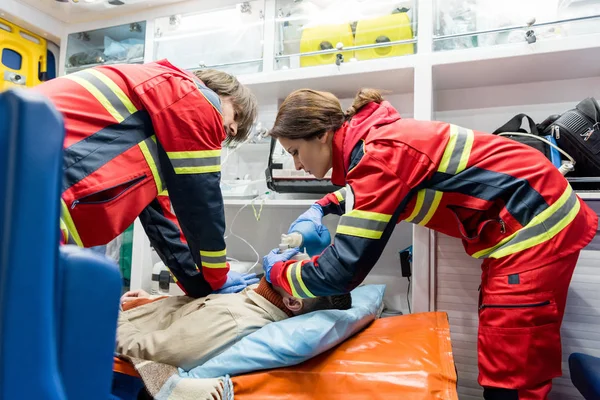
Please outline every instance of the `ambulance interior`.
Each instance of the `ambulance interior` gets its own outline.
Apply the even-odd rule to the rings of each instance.
[[[165,58],[184,69],[216,68],[235,74],[259,99],[259,117],[247,142],[222,149],[222,184],[227,226],[227,255],[233,270],[262,273],[262,257],[277,246],[292,221],[325,193],[315,178],[294,168],[292,159],[279,144],[272,146],[268,133],[275,120],[278,104],[295,89],[308,88],[334,92],[347,108],[359,87],[385,89],[385,96],[404,118],[443,121],[491,133],[520,112],[538,121],[573,108],[581,99],[600,96],[600,0],[277,0],[2,0],[0,4],[0,89],[32,85],[93,66],[114,63],[145,63]],[[482,390],[477,381],[477,308],[481,261],[467,257],[460,241],[402,221],[396,228],[382,256],[364,284],[385,284],[381,319],[420,313],[444,312],[449,324],[435,328],[447,332],[451,347],[449,362],[457,371],[446,376],[456,393],[450,397],[468,400],[482,398]],[[568,361],[572,352],[600,356],[600,231],[590,246],[583,251],[571,283],[562,330],[563,377],[555,379],[550,399],[584,399],[572,381]],[[117,261],[130,289],[143,289],[154,294],[182,294],[151,247],[138,220],[122,235],[100,250]],[[600,184],[575,186],[580,197],[600,214]],[[396,398],[442,398],[426,388],[420,393],[398,383]],[[267,398],[269,390],[254,382],[235,395],[241,398]],[[288,190],[280,191],[268,187],[265,173],[271,159],[276,168],[271,170],[274,183],[293,182]],[[426,356],[401,376],[419,375],[419,365],[427,365]],[[328,215],[324,221],[333,236],[339,217]],[[379,398],[374,393],[364,398]]]

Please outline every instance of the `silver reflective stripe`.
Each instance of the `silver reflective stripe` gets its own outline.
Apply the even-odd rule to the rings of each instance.
[[[565,203],[545,220],[538,224],[529,228],[525,227],[518,231],[518,233],[512,239],[496,249],[488,255],[482,258],[487,258],[492,256],[497,252],[505,248],[525,241],[543,234],[559,223],[565,218],[577,203],[578,199],[575,193],[573,191]]]
[[[94,75],[92,73],[85,71],[81,71],[74,74],[76,76],[81,78],[85,80],[91,84],[109,101],[112,106],[123,118],[123,119],[127,119],[131,114],[130,112],[120,99],[117,96],[107,85]]]
[[[215,264],[219,264],[226,263],[226,256],[215,256],[217,257],[201,255],[202,262],[204,263]]]
[[[191,167],[200,167],[221,165],[220,156],[217,157],[197,158],[193,158],[171,159],[171,162],[174,168]]]
[[[436,192],[435,190],[428,189],[424,189],[424,197],[422,206],[417,215],[417,216],[410,221],[412,223],[418,224],[422,222],[432,207]]]
[[[457,126],[457,137],[455,146],[450,159],[448,167],[446,172],[453,175],[457,173],[460,162],[467,140],[468,135],[468,131],[464,128]]]
[[[346,215],[342,215],[338,226],[344,226],[353,227],[382,232],[385,228],[387,226],[388,222],[379,221],[360,218],[350,216]]]
[[[156,142],[156,136],[152,136],[143,141],[146,145],[148,149],[156,167],[159,176],[162,183],[162,190],[166,190],[166,186],[160,165],[158,151],[158,146]]]
[[[301,273],[301,269],[299,272],[297,268],[302,268],[301,263],[302,265],[302,262],[298,262],[291,265],[290,270],[290,274],[291,282],[296,290],[297,293],[303,298],[308,298],[313,297],[313,296],[305,291],[300,283],[297,278],[297,272]]]

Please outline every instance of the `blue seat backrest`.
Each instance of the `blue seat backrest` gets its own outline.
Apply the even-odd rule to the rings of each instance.
[[[62,146],[64,135],[62,118],[44,98],[31,91],[22,89],[17,91],[10,90],[0,94],[0,349],[0,398],[9,400],[16,399],[41,399],[52,400],[65,398],[60,381],[56,346],[54,310],[56,267],[58,252],[59,185],[62,175]]]
[[[62,153],[64,130],[62,119],[49,102],[33,91],[23,89],[0,93],[0,399],[12,400],[31,399],[58,400],[67,399],[106,400],[110,393],[115,332],[121,283],[119,270],[115,263],[88,250],[64,246],[59,250],[59,204],[62,173]]]
[[[60,250],[60,263],[61,291],[58,306],[60,310],[58,314],[59,324],[59,360],[63,384],[68,399],[107,400],[111,391],[113,357],[115,346],[115,336],[121,286],[121,275],[117,265],[106,257],[87,249],[82,249],[75,246],[62,246]]]

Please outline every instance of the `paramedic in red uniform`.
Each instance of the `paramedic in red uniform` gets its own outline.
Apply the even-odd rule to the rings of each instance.
[[[215,291],[236,291],[257,280],[232,272],[226,260],[224,207],[220,188],[221,148],[223,140],[244,141],[258,112],[255,97],[233,76],[215,70],[203,70],[192,74],[177,68],[165,60],[143,65],[120,65],[96,67],[49,81],[33,89],[46,95],[65,118],[64,171],[61,220],[62,242],[87,247],[106,244],[120,234],[139,217],[153,247],[174,276],[180,287],[190,296],[201,297]]]
[[[412,222],[453,237],[461,238],[466,251],[472,257],[483,260],[479,310],[478,354],[479,364],[479,383],[483,386],[485,399],[544,399],[550,390],[552,379],[561,375],[561,351],[560,330],[569,285],[580,251],[595,235],[598,223],[596,214],[576,195],[564,177],[539,151],[509,139],[441,122],[424,122],[401,118],[397,111],[374,90],[366,89],[359,92],[352,107],[344,113],[337,98],[330,93],[302,90],[291,93],[281,106],[271,133],[293,157],[296,167],[322,178],[331,167],[333,184],[346,187],[326,196],[298,218],[296,222],[309,220],[320,226],[322,215],[333,213],[341,216],[333,244],[311,260],[296,262],[274,252],[265,257],[264,266],[271,283],[298,297],[328,296],[350,291],[362,282],[379,258],[396,224],[401,221]]]

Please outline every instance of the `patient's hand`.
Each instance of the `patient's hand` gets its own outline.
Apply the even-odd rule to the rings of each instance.
[[[129,291],[124,294],[123,295],[120,300],[120,304],[133,300],[137,298],[141,298],[150,297],[150,294],[145,291],[141,289],[137,289],[139,290]]]

